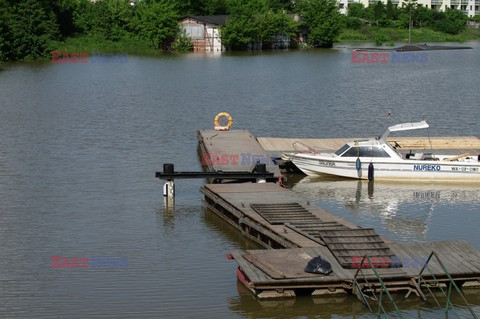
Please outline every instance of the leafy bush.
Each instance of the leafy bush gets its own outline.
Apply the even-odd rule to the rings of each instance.
[[[309,30],[309,40],[313,46],[332,47],[336,37],[340,34],[341,26],[341,18],[339,10],[335,0],[297,0],[296,5],[299,13],[303,21]]]
[[[179,15],[173,3],[166,0],[159,0],[155,2],[142,1],[137,4],[136,11],[136,15],[132,22],[134,29],[139,36],[144,39],[149,40],[154,48],[159,49],[166,49],[174,40],[177,32]]]
[[[377,31],[375,34],[375,44],[378,46],[382,46],[384,42],[390,41],[390,38],[382,32],[381,31]]]
[[[8,60],[25,59],[29,60],[41,58],[47,54],[47,49],[49,41],[58,37],[59,33],[54,12],[48,10],[48,3],[36,0],[23,0],[15,5],[8,7],[5,1],[1,1],[0,11],[1,28],[2,38],[0,45],[4,59]]]
[[[228,48],[244,50],[253,45],[258,45],[259,48],[267,48],[271,47],[274,39],[277,35],[289,36],[291,39],[295,38],[295,33],[298,27],[298,23],[289,16],[280,11],[276,11],[269,5],[269,0],[239,0],[231,3],[230,12],[230,17],[221,31],[222,41]]]
[[[365,8],[363,4],[361,3],[349,3],[348,5],[347,12],[347,16],[349,17],[362,18],[366,18],[365,13]]]
[[[361,28],[362,24],[362,22],[359,18],[346,16],[344,19],[345,25],[346,28],[353,29],[357,30]]]
[[[368,40],[368,38],[366,34],[358,30],[344,29],[338,38],[341,41],[364,41]]]
[[[445,17],[442,19],[435,22],[434,26],[434,30],[446,33],[455,35],[462,31],[466,28],[466,22],[468,18],[461,11],[457,10],[450,10],[450,9],[445,12]]]
[[[182,52],[186,52],[194,50],[193,49],[193,45],[190,38],[186,36],[183,32],[179,32],[175,40],[172,44],[172,49],[176,51]]]

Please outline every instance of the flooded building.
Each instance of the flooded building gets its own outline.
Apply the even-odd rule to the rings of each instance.
[[[190,38],[194,48],[194,51],[203,52],[209,52],[224,51],[225,49],[222,43],[220,33],[220,28],[225,26],[228,15],[217,15],[215,16],[187,16],[180,21],[183,27],[184,34]]]
[[[222,43],[221,34],[220,29],[226,25],[226,22],[229,17],[228,15],[218,15],[214,16],[188,16],[183,18],[180,22],[183,27],[183,34],[190,38],[194,48],[194,51],[201,52],[208,52],[225,51],[226,47]],[[305,26],[299,26],[296,36],[296,39],[292,39],[289,35],[278,34],[269,41],[251,43],[248,47],[249,50],[274,49],[286,49],[292,46],[292,42],[296,45],[302,45],[307,43],[307,30]],[[290,15],[290,17],[296,21],[300,21],[298,15]]]

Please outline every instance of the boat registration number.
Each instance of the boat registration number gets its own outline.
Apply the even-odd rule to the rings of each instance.
[[[463,166],[455,167],[455,166],[450,168],[452,169],[450,170],[455,171],[472,172],[478,172],[479,170],[479,168],[477,167],[467,167]]]

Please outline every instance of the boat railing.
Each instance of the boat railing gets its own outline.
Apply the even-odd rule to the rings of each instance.
[[[310,153],[320,153],[321,151],[321,150],[311,147],[299,141],[297,141],[292,144],[292,145],[295,151],[300,152],[304,152],[306,151]]]

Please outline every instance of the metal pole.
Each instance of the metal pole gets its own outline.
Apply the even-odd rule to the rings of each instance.
[[[409,3],[410,8],[409,13],[409,38],[408,42],[410,45],[411,41],[411,26],[412,22],[411,18],[411,14],[412,4],[410,0]]]
[[[169,200],[173,199],[175,195],[175,188],[174,181],[172,180],[167,180],[164,185],[163,191],[163,195]]]

